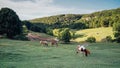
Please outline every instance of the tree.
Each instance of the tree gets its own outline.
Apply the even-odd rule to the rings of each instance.
[[[13,36],[17,35],[22,33],[22,24],[19,18],[16,13],[16,11],[15,13],[12,9],[8,8],[2,8],[0,11],[0,34],[6,34],[8,38],[13,38]]]
[[[57,37],[59,39],[66,43],[70,42],[71,37],[73,33],[68,29],[70,28],[61,28],[57,29],[54,29],[53,31],[53,35]]]
[[[53,35],[57,37],[61,36],[60,35],[60,30],[62,29],[54,29],[53,31]]]
[[[72,23],[70,26],[70,28],[75,29],[83,29],[87,28],[85,24],[85,23],[78,22],[76,23]]]
[[[61,41],[62,39],[65,43],[69,43],[71,38],[70,31],[68,28],[66,28],[62,31],[61,36]]]
[[[120,23],[118,22],[113,24],[114,37],[115,37],[117,42],[120,42]]]

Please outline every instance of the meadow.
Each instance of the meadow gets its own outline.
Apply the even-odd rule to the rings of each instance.
[[[84,35],[81,37],[79,37],[73,40],[79,42],[84,41],[89,37],[95,37],[97,42],[99,42],[103,39],[107,37],[105,36],[111,36],[114,40],[113,30],[112,29],[114,28],[110,27],[100,27],[100,28],[86,29],[82,30],[78,30],[77,29],[76,34]]]
[[[59,44],[59,46],[58,47],[54,47],[48,46],[50,47],[45,47],[40,45],[39,42],[35,41],[21,41],[5,39],[0,39],[0,68],[119,68],[120,66],[120,45],[117,43],[90,43],[87,47],[91,52],[91,54],[87,57],[83,56],[82,54],[78,54],[78,56],[75,52],[75,49],[78,44],[79,43],[63,44]]]

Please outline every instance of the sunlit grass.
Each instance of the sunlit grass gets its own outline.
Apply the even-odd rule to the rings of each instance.
[[[105,36],[112,36],[110,37],[114,38],[113,34],[112,27],[105,27],[107,28],[102,27],[100,28],[88,29],[76,31],[76,34],[84,34],[84,36],[83,37],[79,37],[75,39],[75,41],[80,42],[80,41],[84,41],[89,37],[95,37],[96,38],[96,42],[97,40],[98,42],[105,38],[107,37]]]

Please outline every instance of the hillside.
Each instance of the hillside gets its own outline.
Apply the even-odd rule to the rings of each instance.
[[[75,21],[80,19],[83,15],[77,14],[62,14],[60,15],[52,16],[48,17],[38,18],[30,20],[30,22],[35,23],[40,23],[53,24],[59,22],[64,23],[64,22],[68,23],[71,22],[75,22]]]
[[[89,14],[64,14],[53,16],[46,17],[33,19],[32,20],[24,21],[23,21],[29,30],[37,32],[41,32],[46,33],[52,35],[52,30],[53,30],[57,28],[67,28],[80,30],[83,29],[97,28],[104,27],[113,27],[114,23],[119,23],[120,21],[120,8],[115,8],[117,9],[105,10],[96,12]]]
[[[116,8],[118,9],[105,10],[96,12],[89,14],[64,14],[53,16],[46,17],[40,18],[38,18],[30,20],[29,21],[33,23],[38,23],[53,24],[64,25],[68,25],[69,26],[74,24],[72,23],[83,23],[87,26],[85,27],[91,27],[89,28],[94,27],[92,28],[101,27],[105,27],[112,26],[114,22],[115,23],[120,21],[120,8]]]
[[[79,42],[85,41],[88,37],[95,37],[98,42],[105,38],[107,36],[112,36],[110,37],[114,38],[112,28],[111,27],[107,27],[107,28],[102,27],[100,28],[90,29],[80,30],[76,31],[76,35],[77,34],[83,35],[83,37],[79,37],[75,39],[74,40],[74,41]]]
[[[114,38],[113,35],[112,28],[114,23],[119,23],[120,21],[120,8],[115,8],[117,9],[105,10],[96,12],[89,14],[65,14],[53,16],[40,18],[35,19],[31,20],[29,20],[30,22],[31,23],[37,26],[37,28],[36,27],[31,29],[35,30],[34,29],[38,29],[39,26],[39,30],[44,30],[44,32],[49,33],[52,35],[52,30],[54,30],[56,28],[67,28],[80,30],[81,31],[77,31],[76,34],[82,34],[83,36],[84,37],[80,37],[73,40],[79,42],[84,41],[87,39],[87,38],[92,36],[95,37],[98,42],[103,40],[106,36],[112,36],[110,37]],[[88,30],[83,30],[83,29],[87,29]]]

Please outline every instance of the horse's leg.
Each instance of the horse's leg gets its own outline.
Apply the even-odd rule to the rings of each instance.
[[[55,43],[57,47],[58,47],[58,43]]]
[[[76,54],[81,53],[81,51],[77,49],[76,52]]]
[[[76,53],[77,54],[80,52],[77,50]]]
[[[47,42],[45,45],[48,47],[48,46]]]
[[[54,43],[52,41],[51,44],[52,48],[54,45]]]
[[[42,46],[42,41],[40,41],[40,46]]]
[[[85,54],[86,58],[88,55],[88,53],[86,49],[84,50]]]

